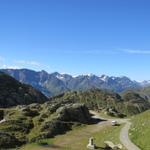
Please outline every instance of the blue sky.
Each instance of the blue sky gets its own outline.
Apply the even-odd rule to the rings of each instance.
[[[66,72],[74,75],[92,73],[99,75],[104,74],[112,76],[120,76],[124,75],[136,80],[146,80],[150,79],[150,12],[149,8],[150,4],[150,0],[12,0],[0,0],[0,68],[27,68],[37,70],[45,70],[49,72],[57,71],[62,73]]]

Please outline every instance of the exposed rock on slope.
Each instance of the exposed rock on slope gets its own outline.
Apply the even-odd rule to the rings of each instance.
[[[87,106],[86,108],[84,104],[69,104],[67,105],[63,106],[65,107],[61,107],[55,112],[58,114],[58,118],[59,120],[76,122],[85,123],[89,123],[90,119],[90,115]]]

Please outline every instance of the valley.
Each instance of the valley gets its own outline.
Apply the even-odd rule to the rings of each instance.
[[[128,90],[120,94],[109,90],[101,89],[96,89],[94,88],[82,91],[69,91],[53,97],[45,97],[40,91],[36,90],[31,86],[20,82],[5,73],[0,73],[0,107],[0,147],[4,149],[15,148],[22,150],[33,149],[42,150],[46,149],[59,150],[75,150],[77,149],[82,150],[87,149],[86,146],[89,138],[93,136],[97,149],[105,149],[105,142],[109,141],[115,144],[121,144],[123,150],[131,150],[131,148],[137,150],[135,145],[130,141],[130,139],[141,148],[145,147],[145,143],[139,145],[140,139],[137,143],[137,140],[140,136],[141,129],[135,133],[135,128],[139,129],[137,121],[139,117],[146,113],[150,108],[150,104],[148,90]],[[115,120],[119,125],[113,127],[111,122]],[[141,119],[143,126],[147,124]],[[150,118],[148,116],[143,118]],[[129,137],[128,137],[128,129],[129,131]],[[145,136],[148,131],[146,131]]]

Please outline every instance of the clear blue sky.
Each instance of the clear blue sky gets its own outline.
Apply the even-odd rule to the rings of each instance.
[[[140,80],[150,79],[150,68],[149,70],[150,62],[150,0],[0,0],[0,68],[28,68],[38,70],[44,69],[49,72],[53,72],[56,71],[69,73],[75,75],[79,74],[94,73],[98,75],[105,74],[115,76],[125,75],[131,78],[131,79]]]

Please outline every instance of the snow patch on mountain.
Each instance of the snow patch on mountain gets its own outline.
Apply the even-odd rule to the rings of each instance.
[[[107,81],[109,77],[105,75],[103,75],[99,78],[103,81],[106,82]]]
[[[56,77],[61,80],[64,80],[64,77],[63,76],[59,76],[57,75]]]

